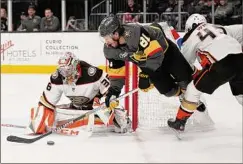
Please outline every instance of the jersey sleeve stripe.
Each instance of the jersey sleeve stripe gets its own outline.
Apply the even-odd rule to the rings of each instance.
[[[161,48],[158,48],[149,53],[148,56],[150,56],[150,57],[164,50],[160,47]]]
[[[160,45],[157,40],[152,40],[154,41],[151,41],[149,45],[144,51],[144,53],[148,56],[152,56],[159,51],[163,51],[163,49]]]

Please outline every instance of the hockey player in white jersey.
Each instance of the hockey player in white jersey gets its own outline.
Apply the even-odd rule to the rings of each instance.
[[[48,127],[59,126],[69,119],[59,115],[62,115],[57,112],[57,104],[60,100],[63,93],[72,103],[61,106],[65,108],[67,112],[74,113],[81,110],[91,110],[99,105],[99,99],[106,94],[107,91],[110,86],[110,82],[106,73],[100,69],[89,64],[76,58],[74,54],[67,52],[59,59],[58,63],[58,67],[55,73],[52,74],[48,83],[39,101],[38,107],[32,108],[31,111],[31,122],[29,128],[33,133],[37,134],[46,133],[48,129]],[[123,127],[130,122],[128,118],[127,118],[125,110],[111,110],[107,109],[105,110],[99,111],[95,117],[95,124],[100,124],[104,123],[117,125],[116,127]],[[89,118],[85,118],[68,126],[67,128],[74,128],[80,126],[87,125]],[[65,118],[60,121],[60,117]]]
[[[202,17],[197,17],[193,16],[189,17],[186,23],[186,33],[183,39],[182,43],[182,47],[181,51],[192,67],[197,59],[198,60],[202,68],[200,71],[195,68],[195,72],[194,79],[187,87],[185,94],[177,113],[176,119],[169,119],[168,122],[169,127],[179,130],[183,131],[187,120],[193,113],[198,105],[199,99],[202,93],[212,94],[218,87],[228,82],[229,82],[231,89],[233,95],[237,98],[238,101],[242,106],[243,102],[242,100],[243,96],[243,55],[240,43],[235,39],[219,31],[214,25],[201,22],[197,24],[197,21],[201,21]]]
[[[237,40],[241,45],[243,48],[243,24],[237,24],[225,26],[212,24],[216,29],[220,31],[220,32],[230,36]],[[192,21],[188,21],[187,20],[186,29],[189,30],[191,25],[190,23],[192,22],[194,24],[194,26],[199,24],[202,23],[207,23],[207,22],[206,18],[202,15],[198,14],[193,14],[187,19]]]

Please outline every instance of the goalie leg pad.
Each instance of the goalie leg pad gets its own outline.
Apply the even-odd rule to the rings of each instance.
[[[97,111],[96,114],[99,118],[105,125],[109,125],[112,124],[112,121],[114,117],[114,113],[113,115],[114,111],[113,110],[109,110],[108,108],[104,110]]]
[[[120,109],[121,108],[116,108],[114,111],[114,117],[113,121],[115,128],[115,132],[118,133],[124,133],[128,132],[131,128],[131,121],[129,117],[127,116],[127,112],[126,110],[122,108]]]
[[[51,127],[53,124],[55,119],[55,115],[53,110],[45,107],[42,105],[38,106],[40,107],[31,108],[31,122],[29,126],[29,130],[30,128],[32,132],[36,134],[41,134],[46,133],[46,129],[47,127]]]

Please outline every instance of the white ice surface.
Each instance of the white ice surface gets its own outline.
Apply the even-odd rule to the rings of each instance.
[[[228,83],[218,89],[213,95],[205,95],[209,108],[209,112],[215,123],[216,129],[211,132],[186,134],[184,140],[179,141],[171,134],[163,134],[159,132],[150,132],[138,131],[135,133],[125,135],[121,135],[104,132],[104,134],[96,134],[88,138],[82,135],[78,136],[61,136],[53,133],[49,136],[31,144],[19,144],[7,142],[6,137],[11,134],[23,136],[21,129],[1,127],[1,162],[14,162],[33,163],[50,162],[81,163],[94,162],[98,163],[125,162],[217,162],[242,162],[242,108],[231,94]],[[43,90],[47,83],[49,75],[4,75],[1,75],[1,123],[9,123],[21,125],[27,125],[29,114],[29,109],[37,104],[39,98]],[[49,140],[55,141],[55,146],[49,146],[45,143]],[[62,102],[67,102],[67,99],[62,99]]]

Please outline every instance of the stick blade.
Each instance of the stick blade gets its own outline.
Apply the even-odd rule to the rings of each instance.
[[[35,139],[29,139],[16,136],[11,135],[7,137],[7,141],[11,142],[24,143],[31,143],[35,142]]]

